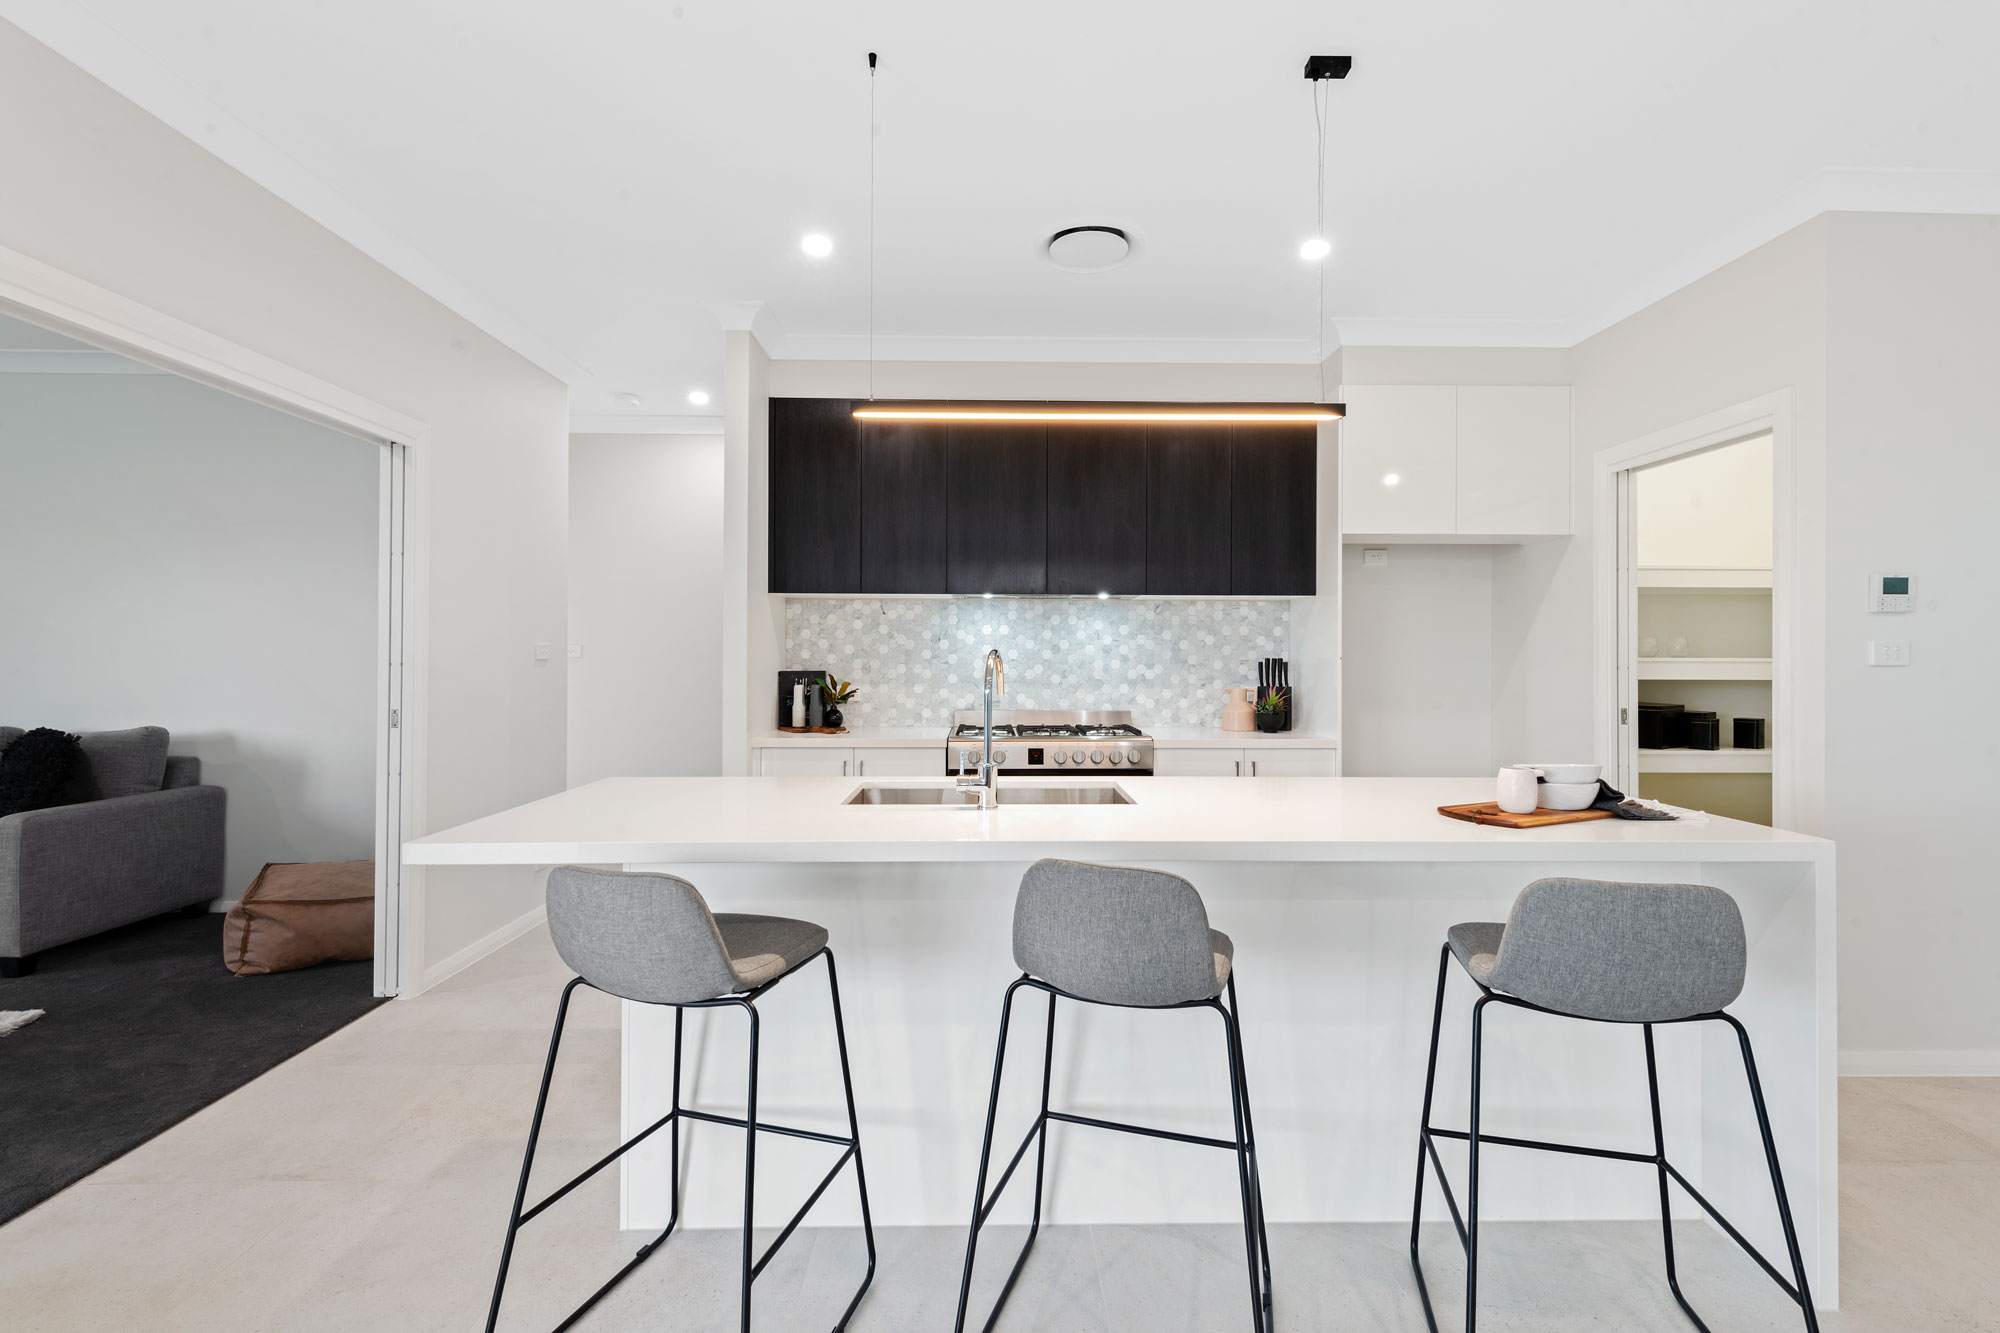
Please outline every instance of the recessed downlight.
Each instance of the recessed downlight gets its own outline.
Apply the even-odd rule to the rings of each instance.
[[[1119,228],[1103,225],[1086,225],[1063,229],[1053,234],[1044,245],[1045,256],[1057,267],[1072,272],[1097,272],[1109,270],[1123,263],[1131,254],[1131,242],[1127,233]]]
[[[1302,243],[1299,249],[1300,258],[1308,262],[1317,262],[1328,257],[1332,250],[1332,243],[1324,237],[1312,237]]]
[[[626,407],[638,407],[643,405],[643,400],[640,395],[630,392],[620,392],[615,395],[616,401]]]
[[[710,395],[706,390],[696,389],[688,392],[687,401],[691,404],[697,406],[704,406],[709,404],[711,400]]]
[[[1384,475],[1382,479],[1382,484],[1386,486],[1393,487],[1400,484],[1401,478],[1398,473],[1391,472]]]
[[[832,238],[822,233],[811,233],[801,239],[800,248],[808,257],[821,258],[829,256],[834,248]]]

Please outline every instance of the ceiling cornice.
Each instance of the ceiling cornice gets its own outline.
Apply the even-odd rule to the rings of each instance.
[[[15,349],[0,348],[0,373],[45,374],[88,374],[165,375],[171,372],[110,352],[101,350]]]
[[[570,421],[570,434],[700,435],[721,435],[724,429],[722,416],[623,415],[619,414],[572,414]]]
[[[8,21],[355,248],[533,364],[566,384],[581,385],[595,379],[590,371],[486,301],[217,104],[181,82],[107,24],[62,0],[0,0],[0,16]]]
[[[873,359],[880,361],[1224,364],[1312,364],[1318,359],[1311,339],[1166,339],[1070,338],[1026,336],[929,336],[879,335],[873,341]],[[794,335],[781,338],[777,347],[766,346],[775,359],[861,361],[870,359],[870,339],[865,335]]]

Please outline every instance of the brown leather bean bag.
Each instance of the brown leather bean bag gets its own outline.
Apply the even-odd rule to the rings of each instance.
[[[267,863],[239,902],[226,915],[223,948],[224,963],[238,976],[275,973],[332,961],[366,960],[373,957],[374,899],[374,864],[372,859],[332,863]]]

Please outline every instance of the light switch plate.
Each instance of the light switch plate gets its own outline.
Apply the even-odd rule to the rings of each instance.
[[[582,645],[572,643],[567,646],[567,654],[570,659],[580,659],[583,654]]]
[[[1868,646],[1868,663],[1872,666],[1882,666],[1905,667],[1910,664],[1910,645],[1908,641],[1869,641]]]
[[[534,660],[538,662],[545,662],[552,659],[552,648],[549,642],[534,642]]]
[[[1389,562],[1389,554],[1387,548],[1363,548],[1363,567],[1386,567]]]

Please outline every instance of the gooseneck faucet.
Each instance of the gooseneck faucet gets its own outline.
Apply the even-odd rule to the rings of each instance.
[[[962,790],[978,788],[981,794],[980,805],[983,810],[997,808],[997,798],[995,782],[996,772],[992,751],[993,731],[992,716],[995,693],[1004,694],[1004,662],[998,648],[991,648],[985,658],[982,684],[984,699],[983,761],[977,766],[977,777],[965,777],[962,754],[957,786]]]

